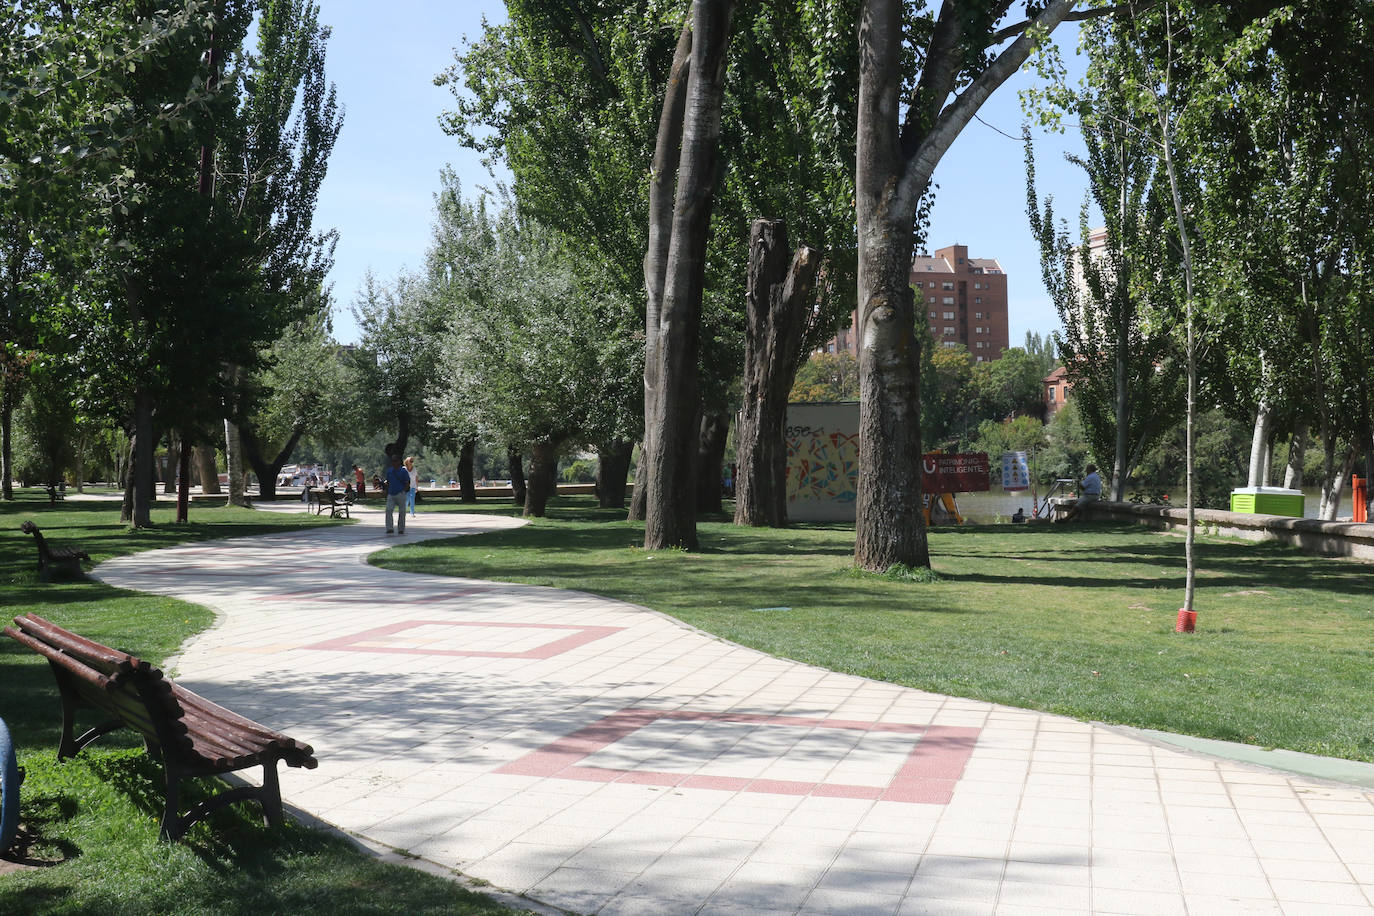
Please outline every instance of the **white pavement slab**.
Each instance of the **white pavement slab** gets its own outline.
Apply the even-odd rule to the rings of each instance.
[[[198,692],[314,745],[321,764],[316,771],[284,770],[281,787],[286,801],[346,830],[572,912],[611,914],[1169,914],[1374,912],[1374,793],[1226,761],[1076,720],[897,687],[782,660],[720,640],[646,609],[581,593],[388,571],[365,564],[367,554],[398,543],[516,526],[505,517],[421,513],[402,535],[384,535],[379,512],[362,509],[359,524],[148,552],[104,563],[95,574],[113,585],[185,598],[217,610],[217,625],[188,644],[175,662],[180,681]]]

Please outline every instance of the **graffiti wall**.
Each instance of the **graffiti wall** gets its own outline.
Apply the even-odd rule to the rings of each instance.
[[[859,406],[856,401],[824,404],[793,404],[788,407],[786,435],[788,453],[787,476],[788,518],[795,521],[854,521],[858,478]]]

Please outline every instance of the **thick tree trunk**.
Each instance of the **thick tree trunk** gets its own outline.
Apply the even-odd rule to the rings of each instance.
[[[911,103],[903,103],[903,23],[906,6],[901,0],[863,0],[859,29],[859,86],[855,200],[858,225],[858,294],[860,358],[860,470],[857,506],[855,560],[860,567],[881,571],[897,564],[929,566],[929,557],[920,487],[919,373],[921,340],[916,335],[909,273],[917,211],[940,159],[992,92],[1020,68],[1043,35],[1054,30],[1072,9],[1076,0],[1050,0],[1035,18],[1035,28],[1025,30],[948,103],[963,70],[969,15],[963,4],[942,3]]]
[[[396,439],[392,446],[397,454],[405,458],[405,450],[408,443],[410,417],[404,412],[398,415],[398,434]]]
[[[475,440],[467,440],[461,445],[458,466],[458,478],[462,503],[477,503],[477,497],[474,476]]]
[[[535,442],[532,447],[532,461],[523,513],[525,517],[544,517],[548,500],[554,491],[557,471],[557,443],[547,442]]]
[[[1262,395],[1257,408],[1253,430],[1247,481],[1247,486],[1252,487],[1266,486],[1268,474],[1268,446],[1271,436],[1271,428],[1273,420],[1273,406],[1266,395]]]
[[[163,459],[158,468],[161,475],[162,490],[165,495],[175,494],[176,490],[176,474],[180,450],[180,439],[177,431],[169,431],[166,438],[167,449]]]
[[[123,484],[123,491],[120,521],[125,524],[132,523],[133,515],[135,480],[134,468],[136,463],[136,432],[134,437],[130,439]]]
[[[132,473],[133,486],[131,511],[129,522],[136,528],[151,527],[150,511],[153,498],[152,483],[155,479],[154,458],[155,441],[153,431],[151,398],[145,391],[138,391],[135,395],[135,421],[134,454]]]
[[[596,491],[599,507],[625,509],[628,472],[633,450],[633,443],[622,440],[615,440],[597,446],[598,462],[596,478]]]
[[[787,402],[802,356],[802,342],[820,258],[818,252],[803,245],[790,257],[785,227],[781,221],[755,220],[751,227],[743,397],[736,437],[737,456],[735,524],[780,527],[786,524],[786,453],[785,430]]]
[[[14,404],[14,399],[12,391],[13,383],[6,383],[0,395],[0,498],[13,501],[13,476],[14,472],[13,459],[12,427]]]
[[[197,446],[194,451],[194,456],[203,494],[212,495],[219,495],[222,491],[219,484],[215,450],[212,446]]]
[[[245,475],[242,443],[239,427],[227,418],[224,422],[226,441],[226,459],[229,497],[228,495],[228,505],[246,507],[248,503],[244,483]]]
[[[183,436],[180,442],[180,450],[178,458],[176,523],[185,525],[189,520],[189,497],[191,458],[192,448],[190,441]]]
[[[627,521],[644,521],[646,512],[647,494],[647,466],[645,458],[645,447],[642,442],[639,461],[636,466],[635,477],[630,502],[630,506],[627,516]]]
[[[1303,469],[1308,438],[1308,425],[1304,423],[1298,425],[1294,431],[1290,441],[1289,451],[1284,480],[1284,487],[1290,489],[1301,489],[1303,482]]]
[[[281,469],[289,459],[304,431],[304,427],[299,425],[293,429],[292,433],[285,445],[270,461],[262,453],[254,428],[248,424],[240,429],[240,436],[244,455],[258,477],[260,499],[273,502],[276,498],[276,481]]]
[[[527,484],[523,467],[523,457],[519,450],[512,448],[507,452],[508,465],[510,473],[514,504],[518,506],[525,506],[527,498]]]
[[[646,389],[645,422],[649,441],[647,494],[644,545],[648,550],[668,547],[697,548],[695,509],[695,460],[698,414],[698,360],[700,341],[700,319],[707,243],[716,179],[726,56],[734,0],[695,0],[692,11],[691,61],[683,115],[682,138],[670,243],[663,273],[661,311],[652,346],[646,346],[646,383],[652,378],[652,387]]]
[[[722,512],[723,480],[723,460],[729,432],[729,416],[725,414],[711,414],[702,416],[698,437],[697,460],[696,508],[698,512]]]

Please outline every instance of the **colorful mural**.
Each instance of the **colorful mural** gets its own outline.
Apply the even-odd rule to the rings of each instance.
[[[786,435],[788,453],[786,480],[789,518],[800,521],[854,520],[859,468],[858,404],[853,403],[816,405],[789,405]]]

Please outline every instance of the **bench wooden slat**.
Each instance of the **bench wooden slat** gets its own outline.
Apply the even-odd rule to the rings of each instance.
[[[33,614],[14,618],[14,623],[3,632],[50,660],[63,700],[63,730],[58,759],[77,754],[87,744],[120,725],[135,729],[161,757],[166,776],[167,797],[161,825],[162,837],[173,839],[181,835],[190,825],[218,807],[241,800],[257,800],[270,824],[280,822],[281,807],[276,768],[278,759],[292,766],[314,769],[318,764],[309,746],[215,704],[167,679],[160,670],[130,655],[81,637]],[[262,787],[243,787],[223,792],[181,816],[179,812],[179,782],[183,779],[226,773],[260,764],[263,768]],[[89,707],[113,718],[109,721],[77,737],[72,734],[76,710]]]

